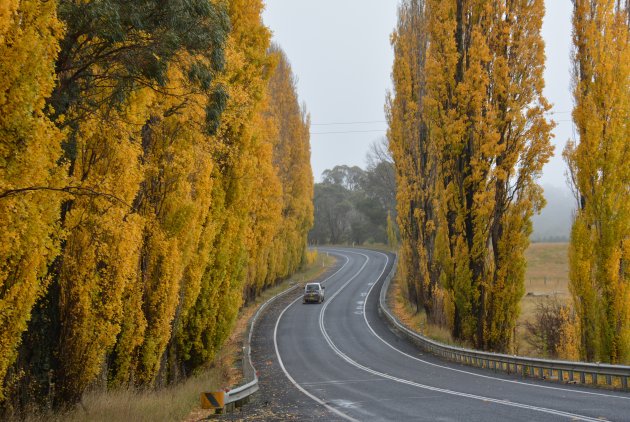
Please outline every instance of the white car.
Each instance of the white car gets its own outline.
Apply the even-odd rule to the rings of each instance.
[[[322,303],[325,299],[324,288],[320,283],[307,283],[305,287],[303,299],[303,303],[314,302],[318,303]]]

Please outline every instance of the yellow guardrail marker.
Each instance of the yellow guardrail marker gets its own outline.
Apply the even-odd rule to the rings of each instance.
[[[225,392],[222,391],[218,392],[204,392],[200,394],[201,405],[202,409],[224,409],[224,404]]]

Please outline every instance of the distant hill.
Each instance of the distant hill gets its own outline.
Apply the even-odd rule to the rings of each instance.
[[[574,211],[576,206],[575,201],[568,187],[560,187],[549,185],[544,185],[544,194],[547,201],[546,207],[542,210],[541,214],[533,216],[533,233],[530,239],[535,242],[564,242],[569,240],[570,233]]]

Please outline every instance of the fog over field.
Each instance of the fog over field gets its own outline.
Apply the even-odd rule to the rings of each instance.
[[[536,242],[543,241],[568,241],[570,233],[573,214],[576,207],[575,199],[572,196],[570,190],[566,187],[561,188],[551,185],[543,185],[544,193],[547,204],[540,214],[533,217],[534,230],[531,239]]]

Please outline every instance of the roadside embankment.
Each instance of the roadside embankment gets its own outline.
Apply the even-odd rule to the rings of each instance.
[[[154,390],[122,389],[110,391],[93,391],[85,393],[79,406],[69,411],[52,413],[33,412],[22,419],[27,422],[41,422],[45,421],[60,422],[96,421],[109,422],[145,422],[197,421],[208,417],[210,411],[199,409],[199,394],[203,391],[216,391],[229,386],[237,385],[242,380],[241,365],[243,339],[249,321],[260,306],[270,298],[298,283],[303,283],[319,277],[329,268],[335,264],[335,258],[320,253],[315,255],[311,263],[290,278],[275,286],[266,290],[254,301],[241,309],[237,322],[228,340],[219,350],[213,362],[206,368],[181,383]]]

